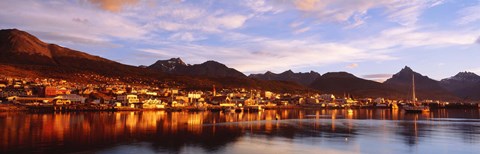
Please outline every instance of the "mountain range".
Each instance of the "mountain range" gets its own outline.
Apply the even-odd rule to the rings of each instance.
[[[249,77],[252,78],[264,80],[271,80],[290,81],[295,82],[305,86],[309,86],[313,81],[319,77],[320,77],[320,74],[316,72],[312,71],[304,73],[294,73],[293,71],[289,70],[282,73],[278,74],[273,73],[269,71],[263,74],[250,74]]]
[[[454,94],[462,99],[465,99],[480,100],[480,76],[474,73],[470,72],[460,72],[454,76],[444,79],[441,80],[440,83],[442,87],[454,93]]]
[[[338,96],[350,95],[356,97],[381,97],[398,98],[402,98],[403,93],[401,91],[397,91],[393,88],[388,87],[381,83],[369,80],[362,79],[355,76],[349,73],[345,72],[330,72],[325,74],[314,80],[310,86],[311,87],[326,93],[330,93],[334,94]]]
[[[417,98],[422,99],[428,99],[453,100],[457,99],[457,96],[456,96],[446,89],[442,87],[440,82],[432,79],[427,76],[423,76],[423,75],[414,71],[410,68],[406,66],[399,72],[395,74],[389,79],[382,83],[388,87],[408,93],[407,97],[412,95],[412,84],[413,78],[415,81],[415,86],[416,94]]]
[[[159,71],[166,73],[179,75],[200,76],[216,78],[226,77],[245,78],[246,76],[242,73],[232,68],[229,68],[223,64],[215,61],[207,61],[201,64],[189,65],[185,64],[180,58],[172,58],[168,60],[159,60],[153,64],[147,67],[147,68]]]
[[[255,88],[276,91],[318,91],[322,93],[330,93],[338,95],[349,94],[358,97],[379,97],[411,99],[412,75],[415,79],[418,99],[467,100],[480,100],[480,77],[474,73],[462,72],[452,77],[437,81],[414,71],[407,66],[383,83],[359,78],[347,72],[330,72],[322,75],[316,72],[296,73],[290,70],[278,74],[268,71],[263,74],[252,74],[248,76],[234,69],[215,61],[209,61],[199,64],[188,65],[179,58],[173,58],[166,60],[159,60],[149,66],[133,66],[123,64],[97,56],[59,46],[59,45],[45,43],[29,33],[15,29],[0,30],[0,69],[3,75],[23,77],[46,77],[67,79],[80,82],[90,82],[98,80],[87,75],[99,75],[118,79],[127,83],[154,83],[160,81],[185,84],[187,88],[209,89],[213,85],[220,87],[234,87]],[[88,74],[82,76],[77,74]]]

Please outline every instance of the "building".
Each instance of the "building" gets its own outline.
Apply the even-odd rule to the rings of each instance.
[[[64,95],[60,95],[54,98],[56,99],[60,99],[69,100],[71,103],[76,104],[83,103],[81,104],[85,103],[86,98],[82,96],[74,94],[62,94]]]
[[[218,105],[224,103],[230,103],[231,101],[231,99],[229,97],[225,96],[214,96],[216,97],[212,97],[210,103],[214,105]]]
[[[56,95],[70,94],[70,90],[64,87],[63,87],[56,89]]]
[[[54,105],[69,105],[73,103],[69,100],[67,99],[54,99],[53,101]]]
[[[11,88],[7,88],[0,91],[0,97],[3,98],[14,96],[27,96],[27,91],[25,89]]]
[[[151,97],[142,101],[143,103],[143,108],[150,109],[160,109],[165,108],[166,104],[167,103],[162,103],[162,100],[158,99],[160,98],[153,97]]]
[[[140,106],[137,104],[141,104],[137,96],[138,95],[129,94],[127,95],[121,95],[117,96],[117,100],[121,102],[123,106],[129,106],[134,108]]]
[[[44,92],[44,96],[47,97],[52,96],[56,96],[57,94],[57,89],[56,87],[48,86],[46,88],[45,86]]]
[[[264,97],[268,99],[271,99],[273,96],[273,92],[267,91],[264,92]]]

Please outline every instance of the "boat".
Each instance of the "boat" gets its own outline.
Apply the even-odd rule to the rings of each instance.
[[[394,109],[398,109],[398,107],[397,103],[392,103],[391,108]]]
[[[388,108],[388,104],[386,103],[379,103],[374,106],[377,108]]]
[[[224,107],[226,108],[222,108],[222,109],[224,113],[227,113],[231,112],[231,113],[235,112],[235,108],[233,107]]]
[[[235,107],[235,112],[238,113],[243,111],[243,107],[237,107],[236,109]]]
[[[403,107],[406,113],[416,113],[429,112],[430,110],[429,106],[425,106],[421,104],[417,104],[416,99],[415,90],[415,86],[414,73],[412,76],[412,105],[407,105]]]
[[[249,112],[256,112],[263,111],[264,110],[261,105],[251,105],[247,106],[243,109],[246,110]]]

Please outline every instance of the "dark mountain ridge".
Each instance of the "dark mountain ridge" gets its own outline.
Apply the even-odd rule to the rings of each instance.
[[[443,88],[440,84],[440,82],[432,79],[427,76],[424,76],[414,71],[406,65],[401,71],[393,75],[392,78],[386,80],[383,84],[392,88],[398,89],[398,90],[407,92],[411,97],[412,93],[412,79],[415,78],[415,83],[416,95],[418,99],[429,99],[452,100],[457,100],[458,98],[450,92]]]
[[[330,72],[321,76],[314,81],[310,86],[311,87],[325,93],[329,93],[334,94],[338,96],[342,96],[346,94],[352,95],[356,97],[370,97],[377,98],[375,97],[398,98],[402,98],[403,93],[392,88],[386,86],[381,83],[369,80],[362,79],[357,77],[352,74],[345,72]]]
[[[230,68],[223,64],[215,61],[207,61],[203,63],[199,64],[189,65],[185,64],[180,58],[172,58],[168,60],[159,60],[155,63],[147,67],[148,68],[154,70],[160,71],[166,73],[178,75],[201,76],[206,77],[219,78],[226,77],[245,78],[246,76],[242,73],[232,68]]]
[[[302,73],[303,72],[295,73],[290,70],[277,74],[276,74],[269,71],[263,74],[250,74],[249,77],[252,78],[263,80],[268,80],[287,81],[291,81],[305,86],[309,86],[314,80],[321,76],[319,73],[313,71]]]
[[[183,62],[180,58],[170,58],[172,59],[164,60],[159,60],[157,61],[153,64],[147,67],[147,68],[157,70],[161,70],[159,71],[170,73],[174,73],[175,69],[177,69],[180,67],[186,67],[187,65],[187,64]]]
[[[147,76],[152,75],[161,76],[161,73],[150,71],[144,71],[136,67],[126,65],[97,56],[95,56],[82,52],[66,48],[53,44],[48,44],[43,42],[34,36],[22,31],[15,29],[9,29],[5,30],[0,30],[0,64],[13,66],[19,70],[17,71],[23,70],[36,72],[43,75],[55,74],[59,75],[64,74],[79,73],[77,72],[99,74],[107,76],[115,76],[127,74],[134,76]]]
[[[453,93],[462,99],[469,100],[480,100],[480,76],[474,73],[470,72],[460,72],[457,74],[449,78],[443,79],[440,82],[441,86]]]

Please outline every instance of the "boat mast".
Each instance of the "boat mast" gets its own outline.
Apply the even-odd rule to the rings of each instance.
[[[415,90],[415,85],[414,74],[412,74],[412,100],[415,107],[416,103],[416,99]]]

